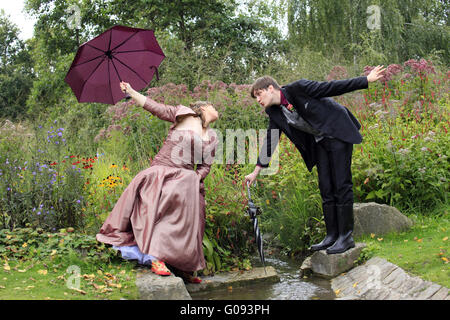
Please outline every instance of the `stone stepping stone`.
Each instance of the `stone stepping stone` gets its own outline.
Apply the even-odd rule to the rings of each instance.
[[[226,288],[230,286],[235,287],[245,286],[251,284],[264,282],[269,283],[275,283],[281,280],[274,267],[268,265],[264,271],[263,267],[254,268],[248,271],[236,271],[216,274],[213,276],[202,277],[202,283],[198,284],[185,284],[182,278],[173,275],[169,276],[160,276],[148,271],[142,271],[137,273],[136,283],[139,293],[139,299],[144,300],[192,300],[189,293]]]
[[[331,281],[331,285],[336,294],[338,299],[349,300],[450,300],[449,289],[432,282],[423,280],[419,277],[410,275],[401,268],[379,257],[374,257],[364,264],[353,269],[335,278]]]

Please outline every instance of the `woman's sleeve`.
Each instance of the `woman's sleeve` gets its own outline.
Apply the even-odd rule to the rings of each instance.
[[[145,109],[154,115],[163,120],[171,122],[175,122],[176,120],[177,107],[169,105],[167,105],[159,103],[148,97],[147,97],[143,107]]]
[[[209,173],[213,162],[215,157],[216,150],[218,143],[216,135],[213,142],[212,141],[210,147],[205,148],[204,153],[203,159],[202,163],[198,164],[197,166],[196,173],[200,176],[201,180],[204,180]]]

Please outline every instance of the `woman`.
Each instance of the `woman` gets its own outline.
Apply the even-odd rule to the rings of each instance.
[[[162,147],[151,163],[150,167],[138,173],[124,191],[97,235],[97,240],[111,245],[120,251],[124,259],[138,259],[141,264],[151,264],[153,272],[159,275],[171,275],[170,271],[165,264],[172,266],[188,281],[198,283],[200,279],[192,276],[194,271],[204,269],[205,265],[202,243],[205,223],[205,206],[203,181],[209,173],[217,144],[217,135],[208,125],[218,119],[218,113],[211,103],[201,101],[191,104],[191,108],[180,105],[172,106],[161,104],[133,90],[128,83],[120,82],[122,91],[129,94],[137,104],[161,119],[172,122],[168,135]]]

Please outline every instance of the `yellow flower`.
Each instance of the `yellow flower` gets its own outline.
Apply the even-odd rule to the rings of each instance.
[[[45,270],[38,270],[38,273],[42,275],[47,275],[47,272],[49,271]]]

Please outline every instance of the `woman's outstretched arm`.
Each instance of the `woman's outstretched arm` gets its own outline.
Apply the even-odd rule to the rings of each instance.
[[[154,115],[163,120],[171,122],[176,122],[176,112],[177,108],[176,107],[159,103],[150,98],[143,95],[133,89],[130,84],[125,82],[121,82],[120,85],[123,92],[128,93],[131,97],[137,104],[153,114]]]

